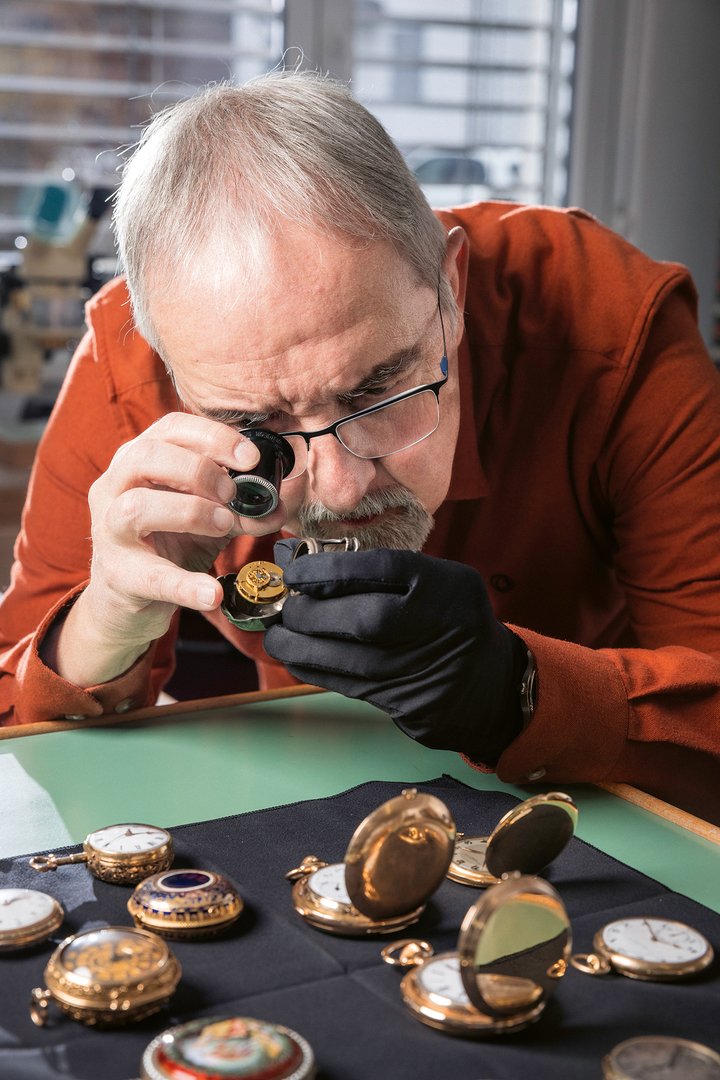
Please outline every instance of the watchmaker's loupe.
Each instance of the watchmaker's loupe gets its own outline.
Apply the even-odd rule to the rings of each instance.
[[[289,475],[295,464],[295,455],[289,442],[281,435],[265,429],[244,429],[240,433],[257,446],[261,458],[252,472],[241,472],[229,469],[229,474],[235,483],[237,493],[228,505],[238,515],[257,518],[269,515],[278,506],[281,481]]]

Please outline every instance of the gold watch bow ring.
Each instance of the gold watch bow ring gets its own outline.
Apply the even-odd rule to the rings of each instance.
[[[120,885],[135,884],[151,874],[170,868],[174,857],[172,839],[167,830],[156,826],[136,823],[124,823],[102,827],[89,834],[83,843],[83,851],[65,856],[51,854],[34,856],[29,861],[32,868],[40,872],[54,871],[60,866],[85,862],[93,875],[104,881]]]
[[[290,592],[284,582],[282,569],[274,563],[263,560],[257,560],[246,564],[236,573],[224,575],[218,579],[223,589],[222,612],[232,624],[244,630],[261,631],[280,621],[282,608]],[[359,547],[357,539],[352,537],[337,539],[322,539],[310,538],[300,541],[293,553],[291,561],[303,555],[337,551],[357,551]]]
[[[427,900],[444,879],[453,851],[455,827],[451,814],[443,802],[434,796],[407,789],[372,812],[358,826],[351,839],[342,863],[328,864],[311,854],[285,876],[294,882],[292,897],[296,911],[313,927],[341,935],[354,936],[390,933],[404,928],[420,918]]]

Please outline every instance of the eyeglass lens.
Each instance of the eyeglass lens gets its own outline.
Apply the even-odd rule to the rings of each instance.
[[[366,460],[386,457],[406,449],[425,439],[435,431],[439,422],[439,403],[436,393],[430,389],[410,397],[384,406],[371,414],[349,418],[337,427],[337,436],[342,445],[355,456]],[[295,466],[286,479],[291,479],[302,474],[307,467],[308,445],[300,435],[285,435],[295,454]]]

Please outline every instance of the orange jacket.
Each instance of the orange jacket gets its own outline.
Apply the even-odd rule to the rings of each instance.
[[[446,225],[463,224],[472,242],[465,339],[461,348],[462,416],[451,486],[425,551],[471,564],[483,574],[498,617],[512,625],[534,651],[538,667],[538,698],[534,720],[502,755],[496,771],[504,781],[627,781],[713,820],[720,819],[720,382],[696,329],[694,288],[684,268],[653,261],[581,212],[488,203],[439,214]],[[161,361],[133,328],[123,281],[106,286],[88,305],[88,326],[37,454],[18,542],[12,582],[0,609],[0,718],[7,725],[68,715],[91,716],[153,701],[172,670],[175,627],[121,678],[87,690],[73,687],[42,665],[37,646],[50,621],[87,579],[90,553],[87,491],[120,446],[177,404]],[[270,688],[293,680],[263,654],[261,635],[242,633],[215,612],[209,619],[239,648],[258,659],[261,685]],[[273,538],[236,540],[217,560],[217,575],[271,554]]]

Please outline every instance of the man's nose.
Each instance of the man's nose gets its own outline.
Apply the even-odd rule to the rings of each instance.
[[[332,512],[342,514],[352,511],[368,491],[376,475],[376,461],[356,458],[332,434],[311,441],[307,467],[308,485],[313,496]]]

